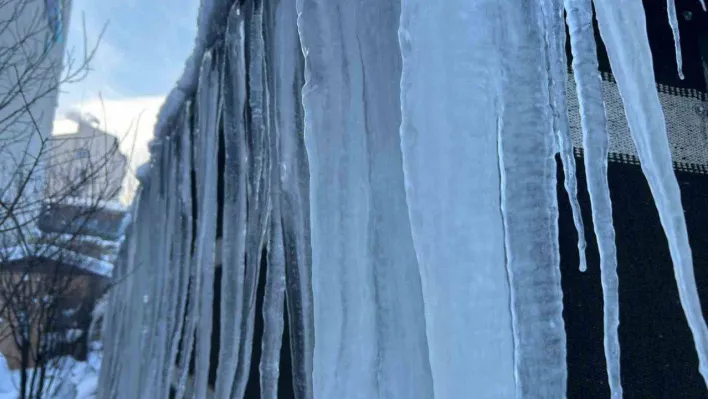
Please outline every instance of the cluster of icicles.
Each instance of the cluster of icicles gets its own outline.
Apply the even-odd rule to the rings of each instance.
[[[580,268],[585,269],[585,244],[576,191],[575,172],[566,107],[565,23],[569,28],[573,59],[572,68],[580,104],[585,166],[601,263],[607,372],[613,398],[621,397],[617,261],[607,176],[608,137],[592,22],[592,0],[359,0],[202,1],[200,31],[214,40],[197,42],[198,77],[193,88],[165,106],[159,123],[151,166],[145,176],[128,238],[115,273],[121,281],[111,292],[112,307],[105,321],[105,358],[100,384],[100,398],[165,398],[172,386],[179,397],[243,398],[249,376],[255,317],[264,317],[259,364],[261,398],[276,398],[285,311],[288,316],[295,397],[299,398],[563,398],[566,393],[566,350],[559,265],[555,154],[560,151],[579,236]],[[629,126],[668,239],[682,306],[694,337],[702,375],[708,378],[708,334],[698,299],[678,185],[674,177],[664,117],[658,99],[641,0],[593,0],[597,20],[624,103]],[[254,313],[261,265],[267,264],[262,315]],[[221,265],[220,315],[213,315],[215,265]],[[210,355],[214,316],[219,319],[217,365]],[[679,43],[674,0],[668,0],[670,21]],[[215,368],[215,383],[209,383],[210,368]]]

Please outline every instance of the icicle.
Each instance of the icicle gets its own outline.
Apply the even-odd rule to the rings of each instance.
[[[312,273],[315,319],[315,338],[313,374],[315,397],[387,397],[428,398],[432,396],[432,381],[424,332],[423,304],[414,248],[407,219],[399,137],[400,105],[397,96],[401,67],[395,31],[400,12],[395,3],[370,0],[358,2],[309,0],[298,3],[300,37],[304,50],[306,67],[303,103],[305,114],[305,140],[310,169],[310,206],[312,226]]]
[[[195,397],[200,398],[206,397],[211,346],[214,287],[216,229],[218,199],[217,195],[218,159],[217,155],[219,145],[218,122],[221,114],[219,96],[219,62],[209,50],[204,56],[197,96],[197,122],[199,127],[197,133],[199,139],[195,149],[200,155],[201,161],[196,170],[199,206],[196,249],[196,262],[201,264],[202,281],[201,296],[199,300],[199,326],[197,330],[196,368],[195,377]]]
[[[284,324],[284,319],[283,315],[285,298],[285,265],[283,241],[283,235],[280,212],[279,197],[276,193],[278,188],[271,192],[274,204],[271,216],[271,224],[269,233],[268,252],[268,265],[267,265],[263,311],[264,328],[259,369],[260,373],[260,394],[262,399],[278,399],[278,384],[280,355]]]
[[[699,368],[704,380],[708,381],[708,333],[696,287],[692,257],[680,195],[679,187],[674,174],[665,121],[655,84],[652,58],[647,36],[643,6],[641,0],[594,0],[601,35],[606,46],[611,66],[621,94],[631,134],[641,161],[642,169],[646,177],[658,209],[661,222],[668,240],[681,302],[693,335],[700,364]]]
[[[707,9],[705,0],[699,0],[703,9],[704,12],[708,11],[708,7]]]
[[[570,202],[573,218],[578,237],[579,271],[586,271],[587,267],[586,254],[586,242],[583,222],[577,194],[576,164],[570,134],[566,96],[567,71],[566,40],[565,25],[563,19],[563,9],[562,0],[543,0],[541,4],[544,12],[544,27],[547,52],[546,59],[549,76],[549,86],[553,119],[553,130],[556,135],[564,171],[564,186]]]
[[[285,251],[286,301],[288,316],[290,353],[291,357],[293,390],[295,399],[313,399],[313,386],[314,322],[311,277],[311,265],[309,183],[309,168],[303,133],[303,115],[301,89],[304,83],[304,59],[297,29],[297,18],[296,1],[281,2],[276,11],[274,32],[270,53],[276,84],[273,93],[277,110],[275,128],[277,132],[280,185],[280,200],[283,236]]]
[[[176,392],[176,399],[182,399],[185,393],[190,361],[193,354],[194,341],[198,317],[199,301],[201,294],[201,264],[195,261],[193,253],[194,245],[192,221],[194,217],[200,217],[192,214],[192,195],[191,188],[193,182],[182,186],[183,192],[183,200],[189,200],[185,205],[187,213],[186,223],[189,229],[186,234],[189,239],[187,248],[183,255],[186,263],[184,266],[188,272],[189,277],[186,316],[184,328],[181,338],[180,355],[178,361],[178,372]],[[185,107],[185,126],[183,134],[187,148],[196,147],[195,143],[199,138],[192,139],[192,124],[191,102],[186,102]],[[185,178],[191,179],[192,171],[196,171],[199,160],[199,153],[195,153],[191,159],[183,165],[183,171],[190,173]]]
[[[590,198],[594,228],[599,250],[604,312],[604,342],[608,379],[612,398],[622,398],[622,390],[620,374],[620,351],[618,331],[619,315],[617,261],[611,202],[608,184],[607,169],[608,138],[601,78],[598,69],[597,52],[592,22],[593,14],[591,0],[565,0],[565,4],[573,57],[573,69],[580,108],[587,185]]]
[[[223,66],[222,99],[224,106],[223,114],[225,162],[224,169],[224,190],[222,252],[221,309],[221,325],[219,350],[215,389],[215,398],[229,398],[234,382],[239,356],[239,343],[244,337],[241,332],[244,292],[244,280],[245,266],[244,261],[246,226],[246,179],[248,175],[244,113],[246,98],[245,68],[243,34],[243,17],[237,3],[230,10],[225,43],[226,53]]]
[[[401,84],[402,123],[400,129],[406,192],[412,233],[422,282],[426,328],[434,397],[444,398],[463,397],[498,398],[514,396],[514,368],[508,281],[504,268],[503,226],[500,212],[499,159],[497,152],[497,128],[500,67],[496,41],[500,35],[499,2],[494,0],[472,2],[464,0],[437,2],[407,0],[402,2],[399,36],[403,65]],[[456,37],[454,41],[439,40],[441,36]],[[452,59],[456,62],[439,62]]]
[[[372,282],[374,287],[377,357],[378,368],[376,377],[379,397],[425,399],[432,397],[434,392],[428,346],[425,332],[426,322],[422,287],[406,201],[400,131],[401,121],[401,99],[399,95],[402,69],[398,31],[401,9],[397,2],[389,3],[376,0],[357,1],[354,13],[357,17],[355,36],[359,62],[352,60],[348,54],[344,56],[361,74],[361,87],[354,90],[354,96],[361,96],[363,124],[357,134],[364,136],[366,142],[369,192],[368,239],[367,249],[373,276]],[[400,367],[401,362],[407,364],[405,368]]]
[[[499,119],[499,148],[502,183],[501,198],[507,266],[511,288],[511,299],[515,352],[516,397],[563,398],[566,394],[566,339],[562,314],[563,306],[559,266],[555,150],[550,103],[542,22],[543,15],[538,5],[531,3],[524,7],[518,7],[510,1],[501,6],[502,52],[502,113]]]
[[[176,310],[176,322],[172,331],[171,343],[167,359],[168,363],[166,373],[169,385],[176,381],[174,374],[180,340],[185,339],[183,335],[186,308],[189,295],[189,286],[192,267],[191,258],[193,220],[192,209],[191,175],[192,171],[192,145],[189,112],[184,111],[181,117],[179,143],[178,167],[177,198],[179,205],[180,218],[179,223],[179,241],[176,245],[175,263],[171,266],[179,270],[178,304]]]
[[[679,26],[676,9],[675,0],[667,0],[667,10],[669,19],[669,23],[671,27],[674,40],[676,57],[676,61],[679,78],[683,81],[684,77],[682,67],[683,63],[682,59],[682,55],[680,39]],[[704,7],[705,10],[705,4]]]
[[[264,87],[265,79],[264,73],[265,69],[263,26],[263,4],[259,2],[251,2],[245,14],[245,24],[248,28],[248,32],[245,36],[249,43],[245,46],[248,50],[247,58],[250,62],[246,67],[248,82],[248,104],[247,113],[250,118],[246,129],[248,148],[248,178],[246,187],[248,200],[246,243],[246,273],[244,281],[244,294],[241,327],[241,339],[239,343],[239,359],[234,389],[236,398],[243,398],[250,370],[256,299],[262,253],[267,231],[269,212],[269,187],[270,173],[268,137],[268,130],[266,125],[267,103],[267,93]]]

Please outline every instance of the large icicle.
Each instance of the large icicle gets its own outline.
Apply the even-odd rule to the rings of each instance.
[[[676,9],[675,0],[667,0],[667,10],[669,21],[673,36],[675,47],[676,61],[678,74],[680,79],[684,80],[683,67],[682,54],[680,38],[679,26]]]
[[[502,113],[499,123],[499,146],[502,178],[501,205],[505,229],[506,262],[510,280],[515,351],[516,397],[563,398],[566,393],[566,339],[562,314],[563,304],[560,278],[558,241],[555,148],[552,127],[553,119],[549,95],[543,29],[543,14],[539,4],[532,2],[505,2],[501,5],[502,47]]]
[[[244,113],[246,98],[245,68],[243,34],[243,15],[237,3],[231,9],[227,26],[225,45],[225,57],[223,67],[222,100],[224,105],[223,116],[225,161],[224,170],[224,200],[223,209],[222,260],[220,341],[215,389],[215,398],[225,398],[229,396],[233,387],[239,356],[239,341],[244,338],[241,334],[245,267],[244,260],[246,228],[246,179],[248,175],[247,160],[247,150]]]
[[[307,68],[303,100],[305,115],[305,141],[309,158],[313,264],[312,273],[315,313],[314,385],[315,397],[367,398],[380,397],[428,398],[433,395],[424,331],[423,307],[413,244],[407,221],[399,139],[400,108],[397,83],[400,79],[400,60],[395,32],[400,11],[395,2],[368,0],[362,2],[306,0],[298,3],[300,35]]]
[[[565,0],[565,4],[573,57],[573,69],[580,108],[581,124],[583,136],[584,160],[594,228],[599,250],[604,312],[604,344],[608,378],[612,398],[622,398],[622,389],[620,375],[620,351],[618,331],[619,321],[619,288],[617,272],[617,259],[611,200],[608,184],[607,167],[608,139],[601,77],[598,69],[597,52],[592,21],[593,15],[591,0]]]
[[[400,85],[402,108],[401,136],[407,196],[412,230],[422,283],[434,394],[436,398],[509,398],[515,395],[513,344],[509,298],[509,286],[505,269],[504,234],[500,210],[499,161],[497,146],[500,66],[499,62],[500,2],[496,0],[462,0],[446,1],[404,0],[402,4],[399,38],[403,61],[403,72]],[[532,154],[531,158],[542,163],[552,156],[550,146],[547,154]],[[524,126],[523,134],[540,136],[539,128],[530,131]],[[536,91],[549,90],[547,86],[535,85]],[[528,277],[533,282],[545,274],[536,272],[538,277]],[[524,27],[528,21],[519,21],[515,26]],[[539,350],[545,350],[545,344],[539,343]],[[539,210],[547,203],[539,201]],[[515,66],[526,65],[524,60]]]
[[[564,172],[564,186],[569,198],[574,222],[578,237],[579,269],[584,272],[587,268],[586,253],[586,242],[583,222],[577,192],[576,164],[570,134],[566,95],[567,73],[566,39],[565,26],[563,18],[563,0],[543,0],[541,3],[544,15],[545,45],[547,50],[546,59],[549,76],[549,86],[553,119],[553,127],[558,143],[558,149],[560,153]]]
[[[666,124],[655,84],[652,57],[647,37],[645,16],[641,0],[594,0],[601,35],[606,46],[611,66],[621,94],[631,134],[641,161],[641,165],[656,203],[662,225],[667,236],[681,303],[693,335],[700,364],[699,368],[704,380],[708,381],[708,333],[697,291],[692,258],[678,184],[675,177],[667,136]]]
[[[195,149],[199,154],[196,172],[197,193],[199,205],[196,250],[196,262],[200,263],[202,278],[201,296],[199,300],[199,325],[197,331],[195,398],[206,398],[211,345],[214,285],[217,208],[218,204],[217,195],[218,159],[217,155],[219,144],[218,123],[220,115],[219,68],[218,59],[208,50],[203,60],[197,97],[197,121],[198,125],[196,145]]]
[[[294,395],[296,399],[313,399],[312,374],[312,364],[314,349],[314,326],[312,300],[309,195],[309,169],[303,134],[303,116],[301,93],[304,77],[304,63],[302,50],[297,32],[297,13],[295,1],[277,1],[278,6],[275,12],[274,32],[271,39],[270,56],[274,87],[271,92],[276,112],[275,128],[277,136],[278,147],[281,218],[285,251],[286,300],[288,316],[290,353],[292,366]]]
[[[400,132],[401,117],[400,85],[402,69],[398,31],[401,12],[399,1],[364,0],[356,3],[356,39],[359,60],[348,60],[353,64],[360,63],[362,88],[354,90],[355,99],[360,95],[364,113],[361,134],[365,135],[368,157],[370,196],[370,206],[368,218],[368,255],[372,264],[374,292],[376,304],[376,330],[378,350],[378,393],[380,398],[393,398],[426,399],[432,397],[434,393],[428,346],[425,331],[426,323],[421,282],[406,200]]]

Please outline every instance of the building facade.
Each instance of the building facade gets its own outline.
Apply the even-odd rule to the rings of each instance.
[[[126,175],[127,157],[119,151],[120,142],[118,138],[101,130],[95,117],[90,116],[70,115],[70,119],[75,123],[75,133],[56,135],[52,138],[48,154],[49,166],[46,178],[46,197],[49,202],[58,201],[65,197],[84,198],[106,201],[114,201],[120,196],[123,182]]]
[[[44,174],[48,149],[47,141],[51,135],[52,127],[63,70],[64,52],[71,5],[70,0],[23,0],[2,3],[0,13],[3,17],[3,28],[0,34],[0,40],[3,50],[0,61],[0,111],[0,196],[5,203],[17,203],[16,213],[23,218],[31,219],[38,209],[17,209],[22,208],[32,208],[44,194]],[[29,178],[32,184],[23,184]]]

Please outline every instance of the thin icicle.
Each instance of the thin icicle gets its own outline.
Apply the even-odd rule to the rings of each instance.
[[[651,189],[668,242],[681,303],[694,339],[699,360],[699,370],[708,384],[708,333],[697,291],[693,267],[693,263],[679,187],[674,172],[664,115],[659,99],[654,78],[653,62],[647,36],[645,15],[641,0],[595,0],[594,3],[601,35],[606,46],[611,66],[621,94],[631,134],[639,155],[642,169]]]
[[[280,356],[284,325],[285,277],[285,264],[282,227],[279,200],[275,187],[272,193],[274,204],[272,211],[268,247],[268,259],[262,315],[264,322],[264,327],[262,341],[262,348],[259,367],[260,375],[260,397],[264,399],[278,399],[278,384]],[[274,180],[279,182],[279,178]]]
[[[680,38],[679,25],[677,17],[677,13],[676,9],[675,0],[667,0],[667,9],[669,21],[671,28],[673,36],[675,47],[676,61],[679,78],[682,80],[684,79],[683,68],[682,54]]]
[[[213,319],[216,228],[218,199],[217,195],[218,159],[217,155],[219,144],[218,124],[220,115],[219,78],[219,60],[209,51],[204,55],[197,97],[197,121],[199,128],[197,132],[201,146],[197,145],[195,149],[202,154],[200,166],[196,169],[199,205],[196,252],[196,261],[201,263],[202,281],[199,315],[199,326],[197,330],[196,369],[195,376],[195,397],[200,398],[206,397],[210,364],[210,357]]]
[[[545,44],[547,49],[546,58],[549,80],[549,87],[553,117],[553,129],[557,139],[564,172],[564,186],[570,202],[573,218],[578,237],[579,271],[586,271],[587,267],[586,254],[586,242],[583,221],[577,191],[576,163],[570,136],[566,95],[567,73],[566,40],[565,25],[563,19],[563,0],[544,0],[541,2],[544,16]]]
[[[246,181],[248,174],[244,113],[246,98],[245,70],[243,32],[243,16],[237,3],[230,10],[226,34],[222,89],[225,162],[224,169],[224,187],[222,251],[222,269],[221,292],[226,294],[221,294],[221,321],[220,340],[215,389],[215,398],[227,398],[231,394],[239,360],[239,342],[244,338],[241,327],[244,292],[244,282],[245,266],[244,261],[246,226]]]
[[[181,337],[180,356],[178,360],[178,369],[179,375],[177,379],[176,399],[182,399],[185,394],[190,362],[193,354],[194,340],[198,318],[199,300],[201,292],[201,282],[202,276],[200,264],[196,262],[193,253],[194,246],[192,222],[194,217],[199,215],[192,215],[192,196],[191,189],[192,183],[183,185],[183,193],[184,199],[189,199],[189,203],[185,205],[188,216],[186,221],[189,225],[189,241],[184,256],[187,263],[184,267],[188,270],[189,279],[187,297],[187,306],[184,329]],[[183,137],[187,139],[184,144],[193,144],[186,148],[191,148],[196,140],[192,140],[191,118],[192,120],[191,102],[186,102],[185,107],[185,129]],[[197,161],[199,154],[194,154],[190,162],[184,165],[190,177]]]
[[[176,245],[175,263],[171,266],[180,271],[179,275],[178,302],[176,312],[177,319],[172,332],[171,344],[167,359],[168,363],[166,374],[170,384],[177,381],[174,374],[180,340],[184,338],[182,334],[184,327],[186,306],[189,295],[189,286],[191,270],[192,226],[192,199],[191,188],[192,154],[191,131],[189,127],[189,114],[185,110],[181,117],[179,147],[178,164],[179,172],[177,192],[179,204],[180,220],[179,219],[180,240]]]
[[[699,0],[704,12],[707,12],[708,10],[708,8],[707,8],[705,0]]]
[[[622,391],[620,372],[620,349],[618,332],[619,320],[619,288],[617,272],[617,259],[611,200],[608,184],[607,169],[608,138],[601,78],[598,68],[597,53],[592,21],[593,13],[591,0],[565,0],[565,4],[573,57],[573,69],[579,100],[587,185],[591,203],[593,223],[599,249],[604,313],[604,344],[608,378],[612,398],[622,398]]]
[[[258,285],[263,246],[265,241],[269,214],[269,196],[270,164],[268,159],[269,153],[269,140],[266,117],[267,113],[267,93],[265,87],[265,54],[263,32],[263,2],[250,2],[244,16],[248,31],[244,36],[248,41],[246,47],[248,51],[247,58],[250,62],[246,67],[249,90],[247,94],[248,102],[247,115],[249,116],[246,130],[248,147],[248,169],[247,192],[248,200],[246,243],[246,272],[244,280],[244,286],[239,359],[234,387],[236,398],[243,398],[250,371],[256,301],[256,293]]]

